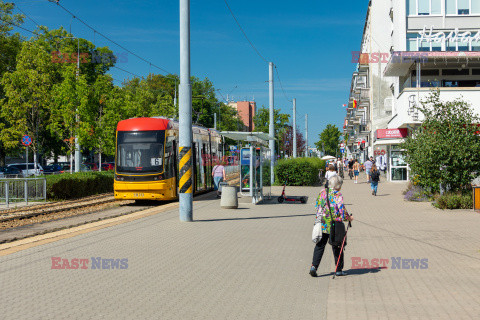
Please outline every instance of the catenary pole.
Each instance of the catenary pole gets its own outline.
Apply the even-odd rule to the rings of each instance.
[[[78,132],[76,132],[75,139],[75,172],[80,172],[81,158],[80,145],[78,136]],[[79,42],[79,38],[77,38],[77,74],[76,76],[78,81],[80,70],[80,57]],[[77,121],[78,123],[79,118],[78,113],[78,109],[77,111],[77,116],[76,114]]]
[[[296,127],[296,100],[294,97],[293,102],[293,157],[296,158],[297,156],[297,146]]]
[[[308,151],[308,114],[305,114],[305,123],[306,139],[306,157],[308,157],[309,156]]]
[[[269,136],[270,140],[269,141],[269,145],[271,152],[270,174],[271,176],[271,187],[274,183],[274,175],[275,153],[275,142],[274,129],[275,131],[274,124],[274,87],[273,68],[274,66],[272,62],[269,62]]]
[[[180,213],[180,221],[193,221],[193,196],[192,189],[193,189],[192,176],[192,96],[190,80],[190,0],[180,0],[180,73],[179,96],[179,191]]]

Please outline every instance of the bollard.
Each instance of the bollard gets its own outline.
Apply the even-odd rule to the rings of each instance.
[[[234,209],[238,208],[238,204],[237,189],[235,186],[223,186],[222,189],[221,200],[220,204],[222,208],[229,209]]]

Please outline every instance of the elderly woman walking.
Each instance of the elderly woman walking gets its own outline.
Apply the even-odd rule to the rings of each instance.
[[[343,183],[343,179],[337,175],[330,178],[328,182],[329,188],[322,190],[319,195],[316,204],[317,214],[315,223],[321,223],[322,231],[322,237],[316,244],[314,249],[312,265],[310,270],[310,274],[313,278],[317,276],[317,270],[320,264],[324,251],[326,245],[328,241],[330,232],[330,226],[332,221],[352,221],[353,217],[348,214],[343,202],[343,197],[340,191]],[[342,252],[336,273],[337,276],[342,276],[347,274],[343,270],[343,252]],[[333,253],[335,258],[335,263],[337,262],[340,254],[341,248],[337,246],[332,246]]]

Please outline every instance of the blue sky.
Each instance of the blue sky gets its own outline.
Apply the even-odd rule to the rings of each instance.
[[[351,52],[359,50],[368,0],[323,1],[249,0],[228,0],[230,6],[250,39],[265,58],[276,65],[287,97],[283,93],[275,77],[275,106],[284,112],[291,114],[293,104],[286,99],[297,98],[297,120],[299,128],[304,131],[304,114],[309,114],[309,146],[318,140],[318,135],[329,122],[342,129],[345,110],[342,105],[347,103],[351,77],[356,65],[351,62]],[[258,56],[245,39],[230,14],[223,0],[191,0],[191,61],[192,75],[202,78],[208,77],[225,97],[229,93],[235,100],[254,99],[259,107],[268,105],[268,65]],[[61,4],[93,27],[135,53],[172,73],[179,73],[179,0],[140,1],[136,0],[84,0],[80,1],[60,0]],[[53,29],[62,26],[76,35],[94,42],[94,33],[54,4],[45,0],[19,0],[13,2],[38,23]],[[116,64],[121,68],[145,77],[150,72],[163,73],[128,53],[126,62]],[[95,39],[96,46],[108,46],[118,55],[126,52],[96,34]],[[111,70],[115,79],[124,79],[130,76],[118,70]],[[35,29],[35,24],[27,19],[23,26],[31,30]]]

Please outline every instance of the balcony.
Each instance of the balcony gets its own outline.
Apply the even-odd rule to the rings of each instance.
[[[392,118],[388,124],[388,128],[404,128],[410,125],[414,125],[422,123],[424,119],[424,115],[416,109],[418,102],[426,99],[431,93],[431,88],[405,88],[399,96],[394,101],[392,111]],[[480,87],[464,87],[460,88],[440,88],[440,99],[444,101],[452,101],[456,99],[461,98],[470,104],[474,112],[478,115],[480,115]]]

